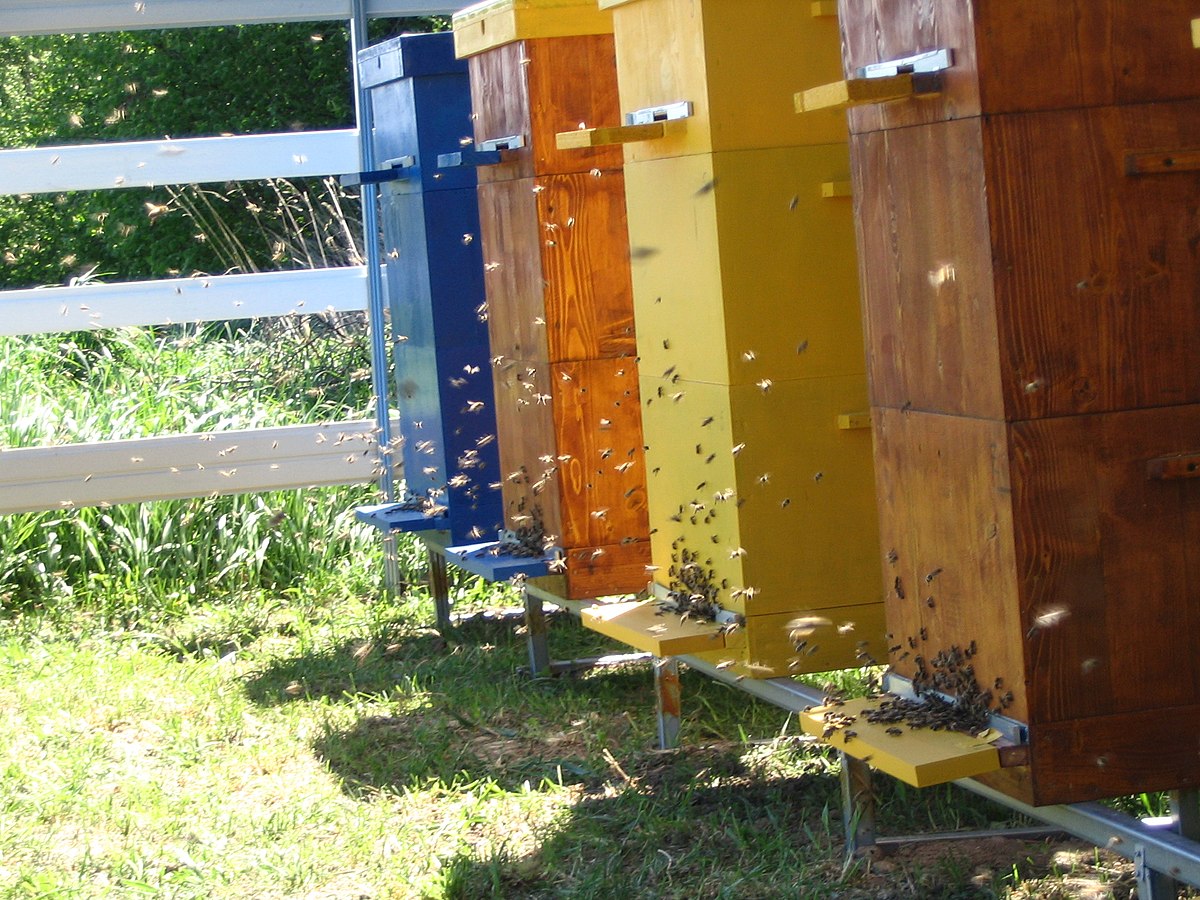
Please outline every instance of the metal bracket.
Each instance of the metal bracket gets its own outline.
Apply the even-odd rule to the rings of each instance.
[[[344,187],[354,187],[366,184],[375,184],[408,178],[410,174],[407,170],[416,166],[415,156],[406,155],[386,160],[382,164],[383,168],[375,170],[346,174],[339,177],[340,184]]]
[[[1026,725],[1012,718],[993,713],[989,718],[989,727],[1000,733],[1003,738],[1018,746],[1028,743],[1028,730]],[[888,671],[883,677],[882,686],[885,691],[907,699],[920,699],[914,690],[911,680]],[[947,702],[954,703],[955,697],[937,692],[926,692],[935,694]]]
[[[624,125],[642,125],[684,119],[693,116],[693,105],[691,101],[679,101],[656,107],[649,107],[628,112],[624,114]]]
[[[953,66],[954,54],[952,48],[941,48],[893,60],[866,65],[856,70],[856,77],[865,79],[889,77],[901,74],[927,74],[941,72]]]
[[[507,150],[514,150],[523,148],[526,144],[525,138],[523,134],[516,134],[492,139],[481,142],[477,145],[477,149],[482,152],[487,152]]]
[[[524,135],[516,134],[483,141],[473,147],[467,147],[455,152],[437,155],[437,164],[439,168],[477,167],[500,164],[503,160],[502,151],[516,150],[524,147],[526,143]]]

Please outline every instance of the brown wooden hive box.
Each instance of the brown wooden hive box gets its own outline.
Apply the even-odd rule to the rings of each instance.
[[[1194,361],[1200,342],[1200,219],[1200,51],[1193,47],[1189,22],[1200,13],[1198,2],[954,2],[935,0],[923,9],[893,0],[839,0],[847,71],[939,47],[954,51],[938,93],[860,106],[849,113],[864,308],[891,665],[901,676],[917,677],[940,652],[974,643],[973,674],[999,711],[1027,725],[1031,764],[983,779],[1030,803],[1049,804],[1197,785],[1200,776],[1200,669],[1188,640],[1200,612],[1200,379]]]
[[[502,476],[500,483],[508,526],[541,525],[546,541],[564,550],[567,595],[573,599],[638,591],[645,586],[650,553],[621,148],[563,152],[555,147],[555,133],[617,115],[615,60],[611,33],[523,38],[482,50],[469,58],[477,145],[498,137],[520,135],[524,146],[503,152],[501,164],[480,169],[479,201]]]

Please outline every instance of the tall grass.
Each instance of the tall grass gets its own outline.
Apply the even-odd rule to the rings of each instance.
[[[316,319],[286,329],[250,324],[243,328],[221,327],[132,328],[103,333],[0,340],[0,446],[8,448],[129,438],[157,434],[261,427],[366,415],[371,402],[364,340]],[[356,590],[371,590],[381,569],[376,533],[354,524],[351,508],[373,496],[369,485],[63,510],[8,516],[0,530],[0,606],[11,611],[71,603],[93,603],[128,622],[164,613],[196,597],[226,596],[250,590],[282,591],[333,578]]]

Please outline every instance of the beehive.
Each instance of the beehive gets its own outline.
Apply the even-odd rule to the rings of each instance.
[[[649,555],[644,459],[621,154],[618,148],[564,154],[555,147],[555,132],[616,114],[615,66],[610,17],[590,3],[565,3],[560,0],[503,0],[470,7],[453,18],[459,54],[467,57],[471,73],[475,148],[508,147],[480,171],[479,199],[501,469],[500,483],[508,527],[540,531],[546,544],[562,550],[568,596],[578,598],[635,591],[644,586]]]
[[[1190,38],[1197,2],[933,2],[919,14],[913,4],[841,0],[847,72],[936,48],[953,51],[949,64],[920,95],[855,108],[850,116],[873,413],[888,624],[895,636],[892,667],[916,679],[938,652],[975,641],[974,674],[998,710],[1027,725],[1030,765],[991,776],[996,786],[1031,803],[1057,803],[1195,785],[1200,777],[1200,669],[1182,637],[1200,614],[1194,534],[1200,523],[1200,384],[1190,363],[1197,327],[1197,238],[1200,57]]]
[[[371,91],[374,151],[386,177],[380,189],[399,430],[407,497],[400,503],[370,511],[386,527],[401,530],[445,530],[453,543],[495,534],[503,521],[499,497],[487,485],[499,477],[499,457],[489,439],[497,430],[490,396],[493,392],[487,329],[478,309],[485,303],[480,243],[469,239],[479,231],[475,172],[465,169],[442,174],[437,165],[437,154],[455,149],[463,129],[469,127],[470,99],[467,66],[455,58],[452,37],[446,34],[404,36],[362,50],[358,62],[362,84]]]
[[[744,616],[741,629],[708,626],[707,638],[665,641],[666,616],[652,604],[584,613],[588,625],[650,651],[701,653],[757,678],[859,665],[882,652],[882,593],[873,561],[877,538],[870,465],[870,441],[844,121],[830,115],[809,123],[793,115],[792,94],[798,77],[821,78],[840,71],[836,18],[807,3],[781,12],[779,3],[700,0],[600,0],[613,14],[623,123],[616,118],[559,137],[566,147],[623,142],[647,461],[655,591],[694,594],[696,577],[714,594],[722,617]],[[802,617],[821,624],[810,634],[794,634],[790,622]]]

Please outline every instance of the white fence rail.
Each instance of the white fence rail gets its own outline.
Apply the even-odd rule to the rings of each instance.
[[[224,494],[244,493],[307,486],[322,486],[374,482],[378,478],[374,421],[354,421],[201,434],[163,436],[134,440],[6,450],[0,450],[0,514]]]
[[[357,420],[318,425],[156,437],[136,440],[0,450],[0,514],[59,508],[377,481],[379,424]],[[360,133],[353,128],[325,131],[107,143],[0,150],[0,195],[7,195],[333,175],[361,169]],[[125,326],[225,320],[366,309],[370,292],[366,268],[355,267],[0,291],[0,335],[20,335]],[[352,18],[356,10],[350,0],[75,0],[0,0],[0,35],[31,35]],[[466,4],[433,0],[365,0],[367,15],[377,17],[451,12]]]
[[[142,187],[161,185],[333,175],[359,171],[360,152],[356,128],[321,131],[237,136],[103,143],[0,150],[0,194],[14,195],[66,191]]]
[[[39,334],[141,325],[162,325],[282,316],[311,313],[361,311],[366,308],[368,288],[365,267],[353,267],[290,271],[16,290],[0,292],[0,335]]]

